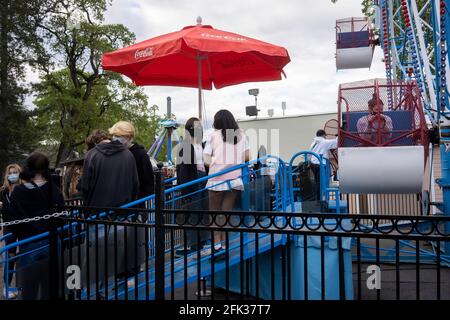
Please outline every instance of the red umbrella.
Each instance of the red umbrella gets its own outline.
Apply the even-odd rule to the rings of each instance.
[[[236,84],[248,82],[280,80],[283,68],[290,60],[287,50],[281,47],[240,35],[215,29],[208,25],[201,25],[199,19],[197,26],[188,26],[179,31],[149,39],[115,51],[104,54],[102,58],[103,69],[121,73],[132,79],[136,85],[153,85],[194,87],[199,89],[199,115],[201,118],[201,88],[211,90],[213,85],[217,89]]]

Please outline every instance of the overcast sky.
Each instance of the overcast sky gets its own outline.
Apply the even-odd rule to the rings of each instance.
[[[229,108],[237,118],[245,118],[245,106],[254,104],[254,98],[247,93],[250,88],[259,88],[258,105],[261,117],[266,117],[268,109],[273,108],[276,116],[282,116],[281,102],[286,101],[287,106],[286,115],[313,113],[332,112],[336,110],[337,88],[340,83],[385,76],[381,49],[377,46],[371,69],[335,70],[335,19],[361,15],[361,0],[339,0],[337,4],[332,4],[330,0],[230,0],[222,1],[200,0],[113,0],[112,5],[106,13],[106,23],[120,23],[125,25],[136,34],[138,42],[160,35],[178,30],[187,25],[195,24],[197,16],[201,16],[204,24],[211,24],[215,28],[240,34],[285,47],[290,54],[291,62],[284,68],[287,78],[280,81],[249,83],[204,92],[207,117],[210,119],[219,108]],[[172,111],[181,123],[191,116],[197,116],[197,90],[192,88],[153,86],[146,86],[145,91],[149,98],[149,103],[158,105],[162,114],[166,109],[166,96],[172,97]]]

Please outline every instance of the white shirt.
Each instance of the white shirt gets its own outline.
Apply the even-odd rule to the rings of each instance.
[[[336,149],[337,147],[337,138],[333,139],[326,139],[322,137],[315,137],[312,144],[311,145],[310,150],[313,152],[319,154],[317,155],[322,155],[322,157],[328,159],[329,157],[329,151],[332,149]],[[319,164],[319,160],[315,157],[311,155],[311,162],[315,164]]]
[[[240,130],[241,138],[236,144],[224,142],[222,135],[221,130],[217,130],[208,136],[204,151],[204,154],[211,157],[211,163],[209,169],[209,176],[234,166],[245,162],[245,153],[249,148],[249,144],[247,136]],[[218,191],[224,191],[229,189],[228,183],[217,184],[221,182],[229,181],[232,189],[243,190],[243,182],[241,176],[242,170],[238,169],[233,171],[219,175],[208,180],[207,186],[209,190]]]
[[[203,149],[201,144],[193,144],[195,155],[195,164],[197,164],[197,170],[205,172],[205,167],[203,157]]]
[[[378,115],[378,114],[373,115],[369,114],[362,117],[357,121],[357,128],[359,136],[368,140],[372,140],[374,143],[377,139],[376,133],[380,130],[382,134],[383,142],[387,141],[392,135],[393,127],[392,119],[388,116],[383,114]],[[381,129],[377,128],[381,122]]]

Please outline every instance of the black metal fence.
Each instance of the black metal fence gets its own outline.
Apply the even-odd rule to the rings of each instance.
[[[193,225],[186,219],[185,223],[166,223],[164,219],[156,219],[154,224],[145,223],[147,213],[130,209],[114,212],[115,217],[89,218],[78,213],[69,218],[70,224],[81,223],[83,232],[68,237],[89,244],[85,246],[67,244],[71,254],[61,254],[61,267],[82,261],[82,287],[72,298],[91,299],[289,299],[450,299],[450,258],[442,250],[449,241],[443,222],[448,222],[450,218],[436,217],[406,218],[402,216],[389,216],[326,214],[294,214],[267,212],[188,212],[184,210],[156,210],[156,216],[197,214],[208,216],[208,222]],[[199,240],[202,232],[207,232],[213,240],[217,232],[225,232],[224,250],[214,250],[214,246],[184,252],[180,257],[176,255],[177,246],[173,245],[169,250],[165,249],[165,235],[169,233],[169,239],[173,244],[177,230],[182,232],[186,241],[186,230],[194,230]],[[155,230],[154,257],[149,254],[149,236],[151,228]],[[392,224],[389,230],[377,227],[380,220],[389,220]],[[144,245],[140,245],[139,229],[144,231]],[[62,271],[61,282],[67,285],[67,273]],[[373,222],[370,227],[360,222],[367,218]],[[119,221],[120,216],[128,217]],[[79,212],[80,208],[71,208]],[[258,219],[263,214],[265,219]]]
[[[69,213],[65,219],[68,224],[63,228],[53,225],[49,238],[18,259],[16,274],[33,275],[26,290],[42,289],[42,273],[48,270],[49,298],[90,300],[211,299],[335,300],[386,299],[450,299],[450,237],[449,231],[450,217],[436,216],[365,215],[321,213],[289,213],[269,211],[210,211],[178,209],[164,206],[164,190],[158,173],[154,209],[136,208],[88,208],[80,206],[65,206]],[[211,240],[188,250],[188,232],[194,235],[197,245],[205,238]],[[219,236],[223,240],[220,247],[215,245]]]

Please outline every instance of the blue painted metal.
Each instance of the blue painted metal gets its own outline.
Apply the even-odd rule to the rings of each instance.
[[[448,140],[441,141],[440,149],[441,157],[441,178],[436,181],[442,188],[443,196],[443,200],[444,200],[440,209],[441,209],[444,215],[450,216],[450,151],[446,145],[446,144],[450,145],[450,139]],[[448,241],[444,247],[444,252],[450,255],[450,244]],[[450,232],[450,223],[446,223],[445,228],[446,232]]]
[[[311,151],[300,151],[292,156],[289,162],[288,175],[290,190],[290,207],[292,212],[295,212],[295,204],[294,189],[293,187],[294,183],[293,178],[295,171],[297,167],[294,168],[294,161],[298,158],[303,156],[303,161],[310,161],[310,157],[315,157],[319,161],[320,165],[320,199],[324,200],[326,184],[325,181],[326,173],[326,166],[324,163],[323,157]]]
[[[164,142],[167,137],[167,159],[169,164],[172,165],[172,134],[173,130],[177,128],[178,125],[176,121],[171,119],[166,119],[159,122],[161,128],[156,138],[156,139],[147,153],[151,158],[156,158],[162,148]]]
[[[447,114],[449,109],[449,95],[446,76],[446,70],[447,66],[446,62],[450,62],[449,43],[449,34],[448,32],[450,27],[449,18],[450,0],[445,0],[445,9],[441,8],[435,8],[435,12],[440,15],[441,20],[440,31],[441,41],[440,45],[436,50],[438,54],[442,53],[443,59],[437,60],[441,63],[437,64],[439,72],[437,72],[436,80],[437,91],[444,99],[442,100],[438,98],[438,103],[439,109],[445,109]],[[441,185],[443,192],[443,200],[442,211],[446,216],[450,216],[450,185],[448,182],[450,179],[450,152],[449,148],[450,144],[450,138],[448,135],[449,128],[448,120],[445,127],[441,129],[441,140],[440,144],[441,164]],[[450,244],[448,241],[444,247],[444,251],[446,254],[450,254]],[[450,223],[446,223],[445,228],[446,232],[450,231]],[[445,60],[445,53],[447,53],[448,61]],[[435,19],[435,23],[437,23],[436,15],[434,15]],[[440,10],[445,10],[444,13],[438,11]],[[440,80],[442,80],[442,85],[440,85]]]
[[[164,137],[164,135],[163,134],[165,129],[163,128],[161,128],[160,131],[159,131],[156,139],[147,153],[150,157],[154,151],[159,144],[160,140],[160,139]]]
[[[397,0],[380,0],[380,7],[392,10],[394,16],[389,16],[381,28],[389,30],[391,21],[397,26],[390,33],[386,48],[383,40],[383,32],[381,32],[381,46],[389,52],[387,59],[401,57],[396,64],[402,72],[393,75],[391,63],[386,64],[386,74],[402,80],[407,80],[408,68],[413,68],[413,79],[417,81],[421,94],[423,108],[435,127],[440,128],[441,178],[436,181],[443,189],[443,203],[438,204],[438,208],[446,215],[450,215],[450,153],[448,149],[450,142],[449,134],[450,130],[450,98],[448,86],[446,69],[450,60],[449,40],[450,28],[450,0],[435,1]],[[420,48],[420,40],[424,41],[429,56],[422,56]],[[417,21],[413,14],[413,7],[416,7],[421,21]],[[450,244],[446,243],[444,251],[450,253]],[[420,30],[424,30],[424,39],[420,39]],[[434,91],[435,101],[431,101],[433,97],[430,92]],[[445,229],[450,231],[450,224],[446,224]],[[428,68],[432,74],[427,74]],[[408,16],[407,21],[404,14]]]

